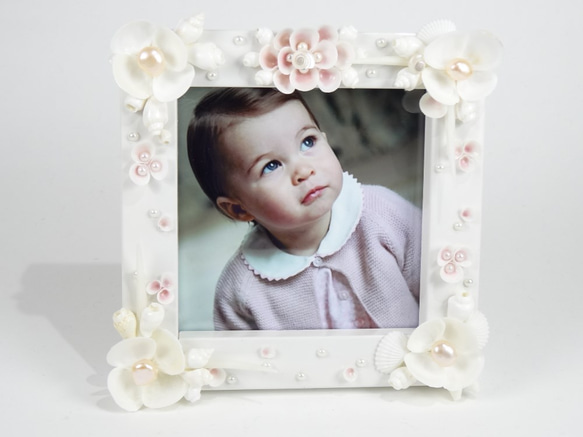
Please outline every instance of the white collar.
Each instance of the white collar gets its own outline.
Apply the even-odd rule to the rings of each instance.
[[[273,280],[286,279],[299,273],[305,269],[317,258],[328,256],[333,254],[342,248],[354,231],[359,222],[362,212],[363,196],[360,183],[350,174],[344,172],[342,189],[332,208],[331,220],[328,232],[322,241],[316,253],[310,256],[300,256],[287,253],[275,246],[262,226],[256,226],[250,230],[243,242],[241,248],[243,260],[255,273],[264,279]]]

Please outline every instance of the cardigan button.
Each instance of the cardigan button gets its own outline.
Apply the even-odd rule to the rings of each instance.
[[[312,262],[315,267],[320,267],[322,266],[324,262],[322,258],[318,256],[316,256],[313,260]]]

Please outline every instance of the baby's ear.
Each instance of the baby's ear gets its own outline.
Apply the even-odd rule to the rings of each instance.
[[[224,212],[228,216],[233,219],[239,221],[249,222],[254,220],[254,217],[250,214],[243,208],[241,204],[228,197],[221,196],[217,198],[216,202],[220,210]]]

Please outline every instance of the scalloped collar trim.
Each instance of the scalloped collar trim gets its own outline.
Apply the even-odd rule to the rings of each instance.
[[[340,193],[332,207],[331,222],[328,232],[322,241],[316,253],[310,256],[301,256],[290,254],[276,247],[267,234],[263,227],[259,226],[254,227],[246,236],[241,246],[242,258],[252,271],[264,279],[273,280],[279,280],[286,279],[295,275],[306,269],[315,259],[332,255],[341,249],[353,233],[360,220],[363,202],[363,192],[360,184],[351,174],[343,173],[343,185]]]

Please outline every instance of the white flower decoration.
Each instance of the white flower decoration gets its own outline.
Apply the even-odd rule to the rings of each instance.
[[[111,45],[113,54],[112,63],[114,78],[119,87],[133,97],[144,100],[153,97],[161,102],[167,102],[175,100],[186,92],[190,86],[195,74],[194,67],[188,63],[187,47],[182,39],[170,29],[142,21],[137,21],[126,24],[117,31],[112,40]]]
[[[168,172],[168,162],[164,156],[156,156],[154,146],[146,143],[136,145],[132,150],[131,155],[134,164],[131,165],[129,172],[130,179],[137,185],[147,185],[152,177],[157,180],[163,180],[166,176]]]
[[[483,368],[484,361],[480,343],[475,331],[471,326],[459,320],[451,318],[444,318],[427,321],[414,330],[408,340],[407,347],[410,352],[404,356],[404,361],[408,369],[415,379],[430,387],[443,387],[454,394],[469,386],[473,385]]]
[[[471,260],[468,251],[463,248],[454,248],[450,246],[446,246],[439,252],[437,262],[438,266],[440,266],[440,276],[442,280],[448,283],[457,283],[464,279],[464,268],[471,265]]]
[[[151,408],[162,408],[176,403],[185,395],[187,384],[181,376],[185,368],[185,360],[181,345],[176,337],[166,330],[155,330],[150,337],[137,337],[123,340],[112,347],[107,356],[107,362],[115,367],[108,375],[108,388],[115,402],[122,408],[128,411],[136,411],[143,406]]]

